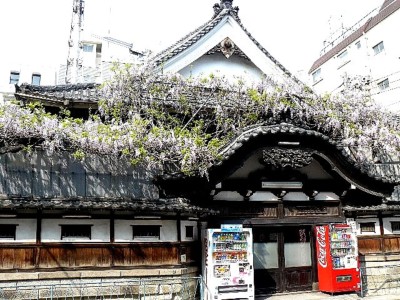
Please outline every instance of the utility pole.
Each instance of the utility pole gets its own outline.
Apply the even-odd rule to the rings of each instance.
[[[68,42],[68,52],[66,69],[65,78],[65,84],[79,83],[82,82],[82,76],[83,78],[82,69],[82,49],[83,47],[81,39],[81,34],[84,28],[83,24],[84,16],[85,0],[73,0],[72,17],[71,23],[70,34]]]

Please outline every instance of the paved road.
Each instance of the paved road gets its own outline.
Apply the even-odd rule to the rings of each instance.
[[[271,295],[263,297],[256,297],[256,300],[330,300],[352,300],[356,299],[363,300],[400,300],[400,295],[382,295],[378,296],[374,295],[370,295],[363,297],[360,296],[355,293],[337,294],[333,295],[325,293],[317,292],[305,292],[301,293],[295,293],[285,294]]]

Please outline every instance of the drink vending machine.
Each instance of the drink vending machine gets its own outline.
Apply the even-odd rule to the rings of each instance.
[[[242,228],[242,225],[222,225],[220,229],[208,229],[205,244],[205,280],[207,288],[205,292],[206,299],[236,299],[241,298],[254,299],[253,249],[252,248],[252,233],[251,228]]]
[[[361,288],[357,241],[355,228],[355,224],[335,224],[316,226],[316,246],[318,265],[318,272],[319,288],[321,291],[334,293],[336,292],[359,291]]]

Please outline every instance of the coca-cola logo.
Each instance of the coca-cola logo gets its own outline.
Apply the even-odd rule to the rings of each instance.
[[[325,227],[321,226],[318,226],[316,232],[317,230],[317,242],[319,246],[318,248],[318,252],[317,256],[319,265],[324,268],[328,267],[327,266],[327,262],[326,243],[326,231]]]

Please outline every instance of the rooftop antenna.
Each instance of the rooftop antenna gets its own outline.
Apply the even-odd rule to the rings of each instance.
[[[109,16],[108,29],[108,33],[107,31],[109,38],[111,35],[111,31],[112,15],[112,6],[111,2],[112,4],[111,0],[109,2]]]
[[[68,42],[68,52],[66,69],[65,80],[65,84],[78,83],[82,81],[82,49],[83,47],[81,39],[81,34],[83,30],[84,11],[85,5],[85,0],[73,0],[72,18],[71,23],[70,34]]]

